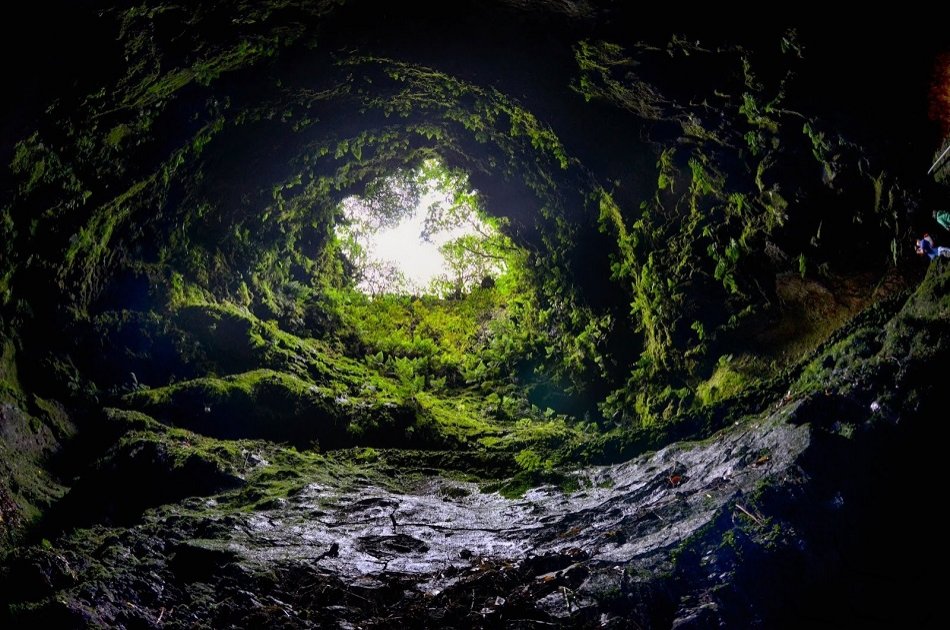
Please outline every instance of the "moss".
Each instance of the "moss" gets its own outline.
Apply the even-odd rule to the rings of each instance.
[[[273,39],[263,38],[257,41],[242,41],[233,47],[198,59],[189,67],[174,69],[163,74],[154,74],[149,76],[138,85],[128,90],[123,99],[123,105],[131,109],[142,109],[168,98],[194,81],[207,86],[223,73],[252,65],[259,60],[274,55],[278,42],[277,37]]]
[[[695,390],[700,409],[691,409],[690,386],[757,307],[780,303],[768,283],[782,263],[767,263],[761,248],[778,238],[787,215],[807,206],[809,181],[795,182],[781,151],[812,150],[821,161],[840,148],[794,113],[777,110],[783,86],[771,101],[743,58],[741,86],[686,106],[640,75],[653,54],[675,61],[707,57],[708,51],[678,40],[661,49],[584,41],[575,46],[580,94],[622,108],[656,145],[642,153],[657,166],[655,191],[618,180],[609,193],[569,154],[554,129],[507,95],[428,67],[386,59],[346,56],[315,80],[284,84],[260,99],[221,80],[226,73],[258,65],[304,29],[309,9],[293,4],[294,26],[279,35],[267,25],[189,50],[188,29],[205,18],[182,8],[133,8],[120,17],[129,66],[113,92],[90,96],[74,120],[97,120],[101,128],[84,130],[67,120],[56,143],[36,134],[16,147],[13,168],[19,178],[16,216],[4,221],[31,246],[51,234],[49,249],[26,263],[33,277],[62,289],[64,309],[116,345],[123,331],[139,340],[104,360],[115,373],[106,377],[94,351],[79,365],[60,352],[50,376],[93,402],[136,387],[140,390],[112,401],[156,416],[114,411],[103,423],[119,433],[120,458],[143,452],[177,472],[197,461],[219,473],[235,474],[242,453],[236,442],[214,439],[252,436],[294,444],[272,471],[260,474],[255,505],[299,484],[297,464],[313,475],[326,464],[310,451],[362,447],[344,454],[368,471],[397,466],[383,445],[457,449],[456,460],[440,451],[418,459],[470,466],[544,474],[582,450],[591,458],[618,456],[726,423],[721,401],[741,398],[759,384],[742,360],[720,362]],[[486,292],[460,301],[401,300],[343,304],[348,270],[326,241],[338,201],[394,168],[410,167],[438,153],[476,175],[499,174],[497,213],[516,200],[511,232],[525,243],[523,280],[532,289],[506,301]],[[856,335],[831,345],[801,371],[799,390],[812,391],[869,357],[854,348],[872,341]],[[87,312],[98,300],[119,299],[103,289],[127,271],[144,269],[151,283],[144,311]],[[943,342],[933,330],[922,336],[918,320],[933,315],[910,312],[888,332],[890,354],[924,353]],[[532,407],[526,397],[549,385],[596,416],[587,423]],[[239,147],[255,154],[266,145],[275,151],[259,155],[274,171],[249,174],[223,149]],[[58,404],[36,396],[32,422],[65,426]],[[23,396],[5,344],[0,363],[2,396]],[[161,47],[155,26],[166,20],[181,28],[173,46]],[[594,431],[599,401],[602,414],[628,426],[603,436]],[[881,213],[889,182],[874,178],[874,213]],[[737,50],[724,49],[728,77],[738,77]],[[269,23],[255,9],[228,24]],[[0,293],[16,285],[11,271],[3,270]],[[613,256],[590,260],[591,242]],[[804,231],[810,217],[799,214],[792,232]],[[145,378],[144,365],[170,366]],[[794,138],[776,137],[792,120]],[[37,309],[38,326],[56,320]],[[581,287],[588,276],[605,284]]]
[[[75,435],[75,425],[62,405],[55,401],[28,394],[23,388],[18,374],[16,345],[13,340],[0,337],[0,445],[0,549],[18,541],[27,527],[34,525],[51,505],[63,495],[65,488],[49,469],[48,462],[60,453],[61,445]]]
[[[77,307],[84,308],[100,288],[95,284],[98,279],[98,268],[103,258],[109,254],[113,234],[120,225],[134,214],[137,204],[142,202],[141,196],[155,183],[155,176],[136,182],[120,194],[98,208],[84,226],[70,238],[70,243],[64,255],[63,275],[73,272],[81,278],[76,289]]]
[[[66,407],[60,402],[33,395],[31,412],[57,443],[66,444],[76,436],[77,429]]]
[[[46,187],[58,188],[57,192],[64,194],[62,205],[74,208],[74,203],[67,203],[84,190],[82,183],[77,177],[74,171],[64,160],[60,154],[43,141],[38,131],[16,144],[13,160],[10,165],[12,171],[21,177],[18,192],[22,195],[30,195]]]
[[[249,453],[254,449],[274,448],[249,442],[224,442],[179,429],[169,428],[144,415],[115,410],[105,413],[109,429],[120,434],[113,445],[82,475],[66,497],[56,505],[48,517],[52,522],[63,521],[78,525],[104,521],[125,523],[137,517],[146,509],[192,496],[205,496],[244,485]]]
[[[831,148],[830,144],[826,139],[824,132],[818,130],[812,123],[806,122],[803,126],[802,131],[808,138],[811,143],[813,157],[826,168],[830,160],[829,155]],[[880,179],[875,179],[875,183],[876,189],[880,187]],[[878,206],[879,196],[876,196],[875,211],[877,211]]]
[[[950,266],[939,261],[930,265],[926,276],[920,285],[896,316],[886,325],[883,351],[886,355],[898,358],[912,356],[925,360],[941,354],[947,347],[942,335],[936,332],[950,323]]]
[[[148,442],[159,444],[164,448],[167,455],[167,462],[175,469],[185,466],[192,458],[196,457],[212,465],[219,473],[241,478],[248,468],[248,453],[255,451],[266,452],[274,450],[276,446],[249,440],[225,441],[203,436],[187,430],[168,426],[143,413],[119,409],[109,408],[104,411],[103,420],[104,428],[109,435],[114,435],[115,442],[121,449]]]
[[[18,540],[24,529],[37,523],[44,514],[67,490],[45,466],[48,457],[54,452],[58,445],[50,431],[42,424],[14,408],[7,406],[4,410],[5,434],[0,441],[0,530],[4,535],[0,537],[0,548]]]
[[[325,457],[309,451],[304,452],[271,442],[248,440],[220,440],[183,429],[170,427],[142,413],[108,408],[102,420],[115,443],[97,463],[87,478],[81,480],[64,510],[83,515],[79,519],[103,517],[125,519],[143,510],[190,496],[218,495],[215,503],[196,503],[162,508],[171,512],[220,514],[232,510],[253,510],[273,507],[274,501],[288,496],[313,483],[342,488],[368,478],[381,485],[393,483],[399,476],[385,471],[387,452],[368,448],[342,453],[336,457]],[[428,463],[410,456],[411,465],[399,464],[403,475],[411,474],[413,466],[426,467]],[[126,482],[134,484],[134,489],[125,489]],[[123,501],[129,505],[114,505]]]
[[[378,461],[380,456],[378,450],[371,448],[362,448],[356,455],[357,461],[364,462],[373,462]]]
[[[105,408],[103,412],[101,429],[105,431],[111,439],[115,439],[126,433],[136,431],[150,431],[158,433],[166,433],[170,428],[141,412],[112,408]]]
[[[15,348],[14,343],[10,340],[0,338],[0,379],[0,397],[9,400],[15,400],[23,397],[23,392],[19,382],[15,356]]]
[[[696,400],[703,405],[709,405],[734,396],[740,393],[757,382],[756,374],[762,374],[761,365],[747,357],[735,359],[730,355],[724,355],[719,359],[711,376],[696,387]]]
[[[108,145],[114,148],[119,148],[125,138],[129,136],[132,132],[131,128],[125,124],[119,124],[114,127],[107,135],[105,140]]]
[[[549,469],[551,466],[550,460],[544,461],[540,455],[531,449],[524,449],[515,454],[515,461],[524,471],[529,472],[545,469]]]
[[[553,469],[544,467],[533,470],[521,470],[510,478],[501,482],[486,484],[483,489],[486,492],[497,492],[502,496],[509,499],[518,499],[523,497],[527,491],[546,485],[554,486],[564,493],[569,494],[575,492],[580,489],[580,483],[576,476]]]
[[[125,403],[135,409],[140,409],[158,417],[167,423],[181,424],[200,433],[225,438],[251,437],[290,442],[302,448],[311,445],[325,448],[336,448],[352,445],[357,438],[369,445],[392,438],[398,443],[406,442],[415,420],[415,412],[409,407],[396,401],[374,396],[370,398],[351,398],[336,395],[333,390],[285,373],[261,369],[220,378],[207,377],[165,387],[136,392],[125,397]]]
[[[499,439],[505,434],[505,430],[497,424],[488,420],[481,412],[481,402],[478,398],[470,396],[447,398],[421,392],[414,397],[423,414],[422,423],[429,426],[434,430],[453,441],[470,444],[478,443],[485,444],[493,439]]]
[[[247,310],[230,304],[201,301],[176,307],[168,324],[159,323],[152,334],[182,336],[176,343],[180,361],[194,369],[212,371],[238,371],[230,375],[189,379],[163,387],[146,388],[141,384],[152,380],[140,376],[138,390],[124,396],[124,405],[156,415],[163,420],[218,437],[260,437],[288,441],[299,447],[340,448],[355,444],[390,446],[411,441],[416,445],[485,447],[512,453],[532,445],[549,452],[581,437],[562,419],[546,418],[540,410],[530,411],[517,390],[503,390],[504,396],[454,390],[410,392],[395,379],[364,363],[346,357],[324,341],[303,338],[287,333],[271,322],[263,322]],[[133,367],[129,363],[120,378],[130,369],[145,376],[147,365]],[[519,423],[504,420],[512,414],[522,414],[529,411]],[[128,321],[129,314],[122,314],[118,321]]]
[[[369,387],[382,398],[390,400],[396,397],[398,389],[394,383],[366,365],[344,355],[324,341],[300,337],[286,332],[273,322],[262,321],[244,308],[225,302],[208,302],[202,299],[198,302],[183,305],[174,310],[173,321],[186,332],[201,351],[201,360],[211,371],[222,373],[246,371],[258,367],[267,367],[319,385],[340,395],[357,396]]]
[[[742,93],[742,104],[739,108],[739,113],[744,114],[747,119],[749,124],[774,134],[779,133],[779,125],[773,118],[768,115],[767,108],[762,105],[758,100],[756,95],[749,92]]]
[[[736,534],[734,530],[729,530],[724,533],[721,541],[721,545],[732,549],[738,551],[739,547],[738,543],[736,539]]]
[[[863,327],[859,327],[843,338],[832,342],[807,363],[801,371],[797,381],[790,390],[797,394],[807,393],[826,389],[835,385],[841,377],[863,366],[865,362],[876,354],[881,348],[880,330]]]

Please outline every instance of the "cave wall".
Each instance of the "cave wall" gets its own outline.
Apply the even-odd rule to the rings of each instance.
[[[709,372],[738,339],[783,315],[777,279],[788,273],[817,277],[860,272],[875,278],[906,264],[921,182],[908,175],[906,153],[894,150],[907,127],[895,126],[875,135],[853,91],[829,104],[821,99],[829,74],[849,72],[849,63],[826,61],[837,49],[824,31],[772,28],[753,33],[638,23],[627,11],[592,3],[466,3],[437,13],[411,8],[368,10],[361,3],[329,2],[231,3],[75,8],[96,46],[69,64],[78,76],[68,86],[48,85],[65,77],[51,72],[17,103],[8,182],[3,191],[0,290],[5,343],[6,390],[16,404],[6,425],[23,427],[36,417],[37,449],[26,460],[43,461],[69,433],[35,406],[49,398],[81,418],[96,411],[131,371],[152,386],[191,376],[195,358],[172,341],[182,332],[172,316],[193,301],[241,303],[257,317],[302,333],[313,333],[300,305],[318,299],[320,282],[338,281],[322,253],[336,203],[374,178],[433,155],[468,173],[490,212],[511,219],[510,236],[528,250],[552,349],[545,370],[590,396],[594,410],[642,423],[668,419],[682,407],[686,389]],[[143,354],[179,368],[149,372]],[[850,106],[851,122],[834,109],[839,102]],[[856,36],[840,47],[869,46]]]

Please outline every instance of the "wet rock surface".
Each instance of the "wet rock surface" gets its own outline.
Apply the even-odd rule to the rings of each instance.
[[[623,464],[583,469],[574,473],[580,489],[568,492],[552,486],[532,489],[518,500],[479,491],[478,485],[433,477],[402,493],[367,482],[348,487],[304,481],[284,499],[264,503],[256,511],[237,513],[217,508],[217,498],[191,499],[181,508],[148,512],[142,524],[125,530],[90,530],[61,550],[20,559],[42,585],[19,594],[27,601],[46,589],[63,590],[57,601],[20,614],[22,619],[46,620],[64,616],[77,623],[182,627],[197,623],[226,624],[251,613],[297,626],[333,622],[385,626],[408,614],[412,625],[507,623],[626,624],[622,617],[612,615],[610,602],[662,579],[671,569],[671,552],[692,546],[719,522],[763,525],[749,495],[768,483],[782,483],[811,443],[811,428],[789,423],[799,405],[791,404],[756,422],[734,428],[707,442],[676,444]],[[102,565],[109,567],[108,575],[94,575]],[[98,540],[92,551],[80,548]]]
[[[654,555],[674,548],[712,520],[716,513],[791,465],[808,444],[809,429],[784,423],[797,406],[792,405],[759,422],[724,435],[721,440],[698,445],[675,445],[621,465],[586,469],[575,473],[582,490],[568,493],[553,487],[535,488],[518,500],[505,499],[497,493],[481,494],[475,484],[464,485],[445,479],[430,479],[410,493],[398,493],[370,485],[342,494],[337,489],[317,484],[307,485],[280,505],[241,518],[222,542],[252,564],[311,560],[343,579],[363,580],[387,572],[422,575],[455,574],[487,561],[520,561],[528,557],[567,554],[581,550],[588,561],[622,564],[636,560],[649,561]],[[438,591],[455,580],[435,577],[430,584]],[[334,544],[339,552],[328,558],[327,552]]]

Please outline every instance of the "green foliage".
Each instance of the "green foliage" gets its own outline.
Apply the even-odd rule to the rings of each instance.
[[[572,87],[587,100],[600,99],[637,116],[645,124],[658,118],[679,124],[684,135],[674,141],[656,142],[656,193],[635,207],[621,207],[605,192],[600,197],[599,228],[615,242],[611,265],[612,278],[627,290],[631,304],[629,323],[643,335],[640,360],[627,360],[629,379],[605,398],[599,409],[609,417],[637,417],[644,425],[672,417],[688,397],[674,382],[699,386],[710,353],[723,350],[722,346],[749,317],[776,302],[772,291],[759,277],[771,271],[807,271],[804,253],[796,262],[773,244],[790,221],[812,222],[812,233],[821,234],[822,219],[787,201],[788,189],[810,191],[815,183],[827,186],[844,166],[842,156],[849,154],[874,193],[875,222],[890,230],[902,221],[893,215],[892,192],[886,192],[883,175],[870,176],[863,155],[841,138],[821,132],[816,121],[782,107],[794,66],[790,65],[784,76],[766,80],[755,73],[756,55],[739,47],[727,55],[675,37],[665,48],[642,45],[626,49],[607,42],[581,42],[574,48],[579,75]],[[656,84],[644,80],[637,68],[649,65],[657,56],[674,58],[686,68],[706,68],[706,62],[734,63],[735,76],[742,76],[742,85],[722,85],[706,94],[697,94],[691,104],[666,102]],[[798,181],[776,168],[787,156],[809,150],[822,165],[821,171],[808,172],[816,181]],[[791,65],[802,53],[792,32],[781,43]],[[720,392],[732,389],[729,382],[708,385],[702,397],[712,400],[712,388]],[[691,295],[705,295],[705,307],[696,309]],[[713,376],[728,382],[735,374],[723,369]],[[678,184],[686,172],[689,178],[688,190]],[[708,120],[711,112],[719,113],[720,123]],[[816,240],[815,249],[826,249],[826,243]]]
[[[777,134],[779,129],[777,122],[769,116],[769,106],[765,106],[760,103],[754,93],[748,92],[742,93],[742,104],[739,108],[739,113],[745,115],[749,124],[767,131],[773,134]]]
[[[709,172],[706,165],[699,159],[691,158],[688,163],[691,173],[691,193],[694,199],[700,196],[718,194],[722,187],[722,179]]]
[[[715,369],[710,378],[699,384],[696,389],[696,397],[698,402],[703,405],[710,405],[740,393],[749,387],[755,381],[746,373],[747,367],[746,362],[735,359],[730,355],[724,355],[717,361]]]
[[[358,450],[355,457],[357,461],[364,462],[373,462],[378,461],[380,456],[379,451],[370,447],[366,447]]]
[[[764,138],[762,132],[757,130],[750,130],[743,136],[753,156],[756,156],[762,153],[765,149]]]
[[[749,381],[737,361],[710,365],[737,326],[759,307],[776,302],[758,276],[795,268],[794,258],[773,263],[762,251],[787,221],[802,221],[801,189],[781,165],[804,147],[825,163],[843,152],[843,142],[817,131],[818,124],[779,108],[785,89],[753,75],[753,59],[740,48],[718,51],[730,78],[690,103],[665,96],[661,80],[645,81],[641,62],[654,54],[673,64],[710,55],[698,45],[678,38],[661,47],[585,41],[575,45],[575,92],[625,110],[653,143],[656,189],[646,192],[618,179],[612,195],[572,158],[552,128],[506,94],[421,65],[342,53],[336,65],[303,81],[261,85],[264,96],[230,94],[225,74],[260,64],[300,37],[319,3],[244,7],[217,43],[197,40],[190,21],[205,19],[183,7],[133,7],[118,15],[127,62],[114,89],[89,95],[75,115],[53,110],[51,132],[36,133],[17,145],[13,160],[17,197],[3,212],[3,228],[24,255],[3,254],[0,293],[12,305],[15,262],[63,293],[63,307],[105,329],[111,315],[82,312],[113,277],[126,273],[147,281],[161,327],[178,355],[174,379],[128,395],[124,402],[209,432],[254,430],[307,446],[304,434],[321,441],[320,448],[411,438],[429,446],[497,449],[527,472],[544,471],[590,427],[528,403],[546,387],[570,394],[610,391],[599,403],[604,415],[641,426],[662,426],[697,400],[705,406],[741,391]],[[453,193],[449,201],[430,209],[427,233],[477,217],[490,233],[458,238],[445,246],[453,271],[429,296],[380,295],[373,300],[354,290],[357,244],[334,232],[342,200],[358,193],[371,208],[367,230],[393,224],[420,200],[426,177]],[[897,190],[882,174],[873,179],[873,213],[897,233]],[[230,172],[229,159],[212,159],[219,145],[262,151],[267,173]],[[504,193],[486,207],[463,173],[493,177],[525,207],[503,207]],[[580,279],[609,273],[614,292],[606,306],[586,293]],[[60,375],[77,392],[86,382],[66,357],[59,362]],[[155,28],[169,21],[176,45],[163,47]],[[278,32],[269,14],[286,10],[296,17]],[[587,248],[590,241],[609,245],[609,265]],[[177,125],[175,134],[154,138],[156,123]],[[790,35],[781,47],[793,55],[801,51]],[[353,457],[376,460],[371,449]],[[342,125],[324,114],[342,112]]]
[[[545,469],[551,470],[552,464],[551,460],[543,460],[541,456],[532,449],[523,449],[515,455],[515,460],[521,469],[527,472],[533,472]]]
[[[461,300],[395,298],[373,300],[351,290],[341,294],[358,301],[344,308],[335,348],[325,341],[301,338],[280,329],[275,322],[263,322],[244,309],[230,304],[201,301],[176,306],[171,324],[159,325],[151,334],[172,335],[183,365],[198,372],[223,375],[190,378],[162,387],[148,388],[141,384],[122,399],[122,404],[211,437],[250,436],[288,441],[300,447],[330,449],[353,445],[391,446],[409,443],[453,448],[463,445],[513,452],[531,445],[545,453],[576,439],[563,419],[532,407],[510,372],[521,357],[506,354],[519,346],[503,334],[496,335],[505,344],[493,349],[496,328],[524,333],[523,327],[504,319],[491,319],[500,288],[478,290]],[[347,357],[361,352],[365,353],[361,361]]]
[[[510,428],[500,424],[493,417],[501,414],[491,414],[489,409],[479,397],[463,394],[453,396],[449,395],[421,392],[414,397],[425,422],[430,422],[433,427],[451,443],[469,446],[479,445],[497,447]]]
[[[632,74],[630,68],[635,65],[634,61],[621,46],[609,42],[584,40],[578,43],[574,50],[576,62],[581,73],[579,78],[572,83],[571,88],[583,96],[586,101],[601,99],[614,102],[622,107],[647,119],[658,119],[668,102],[653,86],[643,81],[637,81],[632,85],[627,81]]]
[[[719,255],[717,246],[712,243],[708,252],[717,262],[714,272],[715,279],[720,280],[724,286],[733,294],[740,293],[735,274],[737,264],[741,256],[741,250],[740,246],[734,239],[730,239],[729,243],[727,243],[721,255]]]
[[[125,124],[119,124],[110,131],[106,137],[106,143],[114,148],[119,148],[125,138],[132,132],[129,126]]]
[[[427,293],[443,296],[459,296],[482,284],[494,284],[508,271],[508,267],[520,263],[517,249],[502,230],[506,220],[488,216],[482,209],[479,197],[471,190],[465,173],[447,168],[435,159],[425,159],[417,169],[401,171],[369,183],[363,196],[347,198],[341,205],[341,222],[335,229],[335,245],[352,267],[360,289],[373,295],[392,293]],[[420,241],[440,242],[439,251],[443,259],[445,271],[424,286],[401,271],[398,264],[376,258],[373,237],[381,230],[412,225],[424,213]],[[419,206],[422,195],[437,197],[425,209]],[[412,241],[402,246],[413,247]]]
[[[341,335],[352,336],[374,364],[397,379],[413,392],[421,390],[425,386],[436,386],[447,381],[455,385],[501,377],[500,369],[505,360],[500,348],[494,353],[491,345],[500,330],[507,329],[508,316],[503,308],[507,298],[499,288],[477,289],[459,298],[450,301],[432,296],[420,297],[386,295],[373,298],[348,290],[335,293],[334,301],[342,328]]]
[[[381,178],[369,180],[359,200],[365,211],[356,216],[351,217],[350,221],[360,221],[359,228],[364,231],[374,231],[395,226],[399,221],[416,207],[428,188],[424,168],[417,171],[400,170]],[[342,151],[338,150],[338,157],[345,155],[346,142],[344,140]]]
[[[426,111],[437,114],[456,124],[460,124],[480,142],[491,141],[502,146],[507,146],[512,153],[520,153],[529,147],[532,154],[563,170],[570,168],[570,160],[561,142],[551,129],[540,121],[531,113],[497,90],[483,88],[432,69],[387,59],[368,57],[354,57],[344,62],[351,65],[364,64],[377,64],[382,68],[387,78],[403,87],[394,94],[383,97],[367,95],[369,106],[381,109],[387,117],[396,114],[407,118],[413,112]],[[475,101],[471,108],[460,108],[457,103]],[[507,131],[499,123],[503,120],[508,121]],[[527,140],[527,148],[522,142]]]
[[[817,130],[811,122],[805,122],[802,127],[802,131],[810,141],[813,155],[818,162],[822,164],[827,164],[830,160],[829,152],[830,154],[831,146],[825,136],[824,132]]]
[[[76,207],[75,194],[82,191],[82,184],[70,167],[59,154],[44,143],[37,131],[28,138],[17,143],[15,148],[14,157],[10,165],[12,171],[22,179],[19,188],[20,195],[28,195],[40,187],[57,185],[63,192],[72,193],[65,201],[64,205],[69,208]]]
[[[15,348],[13,342],[6,339],[0,338],[2,342],[2,346],[0,346],[0,397],[4,400],[15,400],[23,397],[23,393],[19,381],[15,358]]]
[[[657,163],[657,167],[659,172],[657,186],[658,190],[662,191],[668,189],[672,192],[675,185],[675,178],[676,170],[673,161],[676,149],[668,148],[661,151]]]

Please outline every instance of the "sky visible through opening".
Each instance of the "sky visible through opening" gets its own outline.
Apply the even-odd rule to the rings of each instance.
[[[421,193],[412,207],[399,209],[397,219],[382,227],[372,228],[375,212],[372,205],[357,195],[342,200],[341,206],[346,222],[337,227],[337,234],[344,242],[343,251],[356,266],[361,276],[355,287],[362,292],[371,295],[384,293],[445,294],[447,286],[465,284],[465,290],[471,289],[471,282],[462,283],[458,279],[463,272],[457,257],[454,267],[447,258],[445,248],[462,237],[472,237],[479,241],[497,236],[496,228],[482,219],[478,210],[468,204],[457,205],[454,190],[446,188],[445,180],[424,177],[421,169],[416,172]],[[453,207],[457,209],[449,220],[443,220],[439,228],[425,236],[426,219],[439,209]],[[506,266],[498,261],[480,270],[493,277],[504,273]]]

